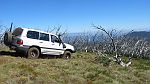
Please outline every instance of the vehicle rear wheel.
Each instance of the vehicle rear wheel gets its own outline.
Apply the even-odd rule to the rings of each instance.
[[[4,44],[7,46],[11,44],[12,40],[12,33],[10,32],[6,32],[4,36]]]
[[[62,54],[62,58],[67,59],[71,58],[71,52],[69,51],[65,51],[63,55]]]
[[[27,56],[28,54],[27,58],[32,59],[37,59],[38,58],[40,54],[39,49],[35,47],[31,47],[28,51],[28,52]]]

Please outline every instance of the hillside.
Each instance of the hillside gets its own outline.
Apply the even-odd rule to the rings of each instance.
[[[104,36],[102,34],[104,33],[100,32],[96,33],[98,32],[83,32],[81,33],[69,33],[67,34],[62,38],[64,42],[67,42],[65,43],[70,42],[71,44],[71,42],[76,40],[78,37],[78,39],[82,39],[87,40],[92,43],[93,43],[93,38],[95,38],[94,41],[99,43],[99,41],[105,40],[102,38],[105,38],[101,36]],[[128,34],[126,35],[131,38],[142,39],[150,40],[150,31],[135,31],[133,32],[132,32]],[[121,35],[126,32],[122,32],[122,34],[118,34],[119,37]],[[87,39],[91,39],[89,40]]]
[[[150,32],[148,31],[137,31],[133,32],[127,35],[130,37],[144,39],[142,38],[149,39],[150,41]]]
[[[150,83],[150,62],[149,60],[139,59],[134,59],[133,63],[130,67],[126,68],[122,67],[117,64],[113,63],[110,64],[110,66],[103,66],[100,62],[95,60],[97,56],[93,53],[78,52],[72,55],[74,56],[71,59],[67,60],[59,58],[58,59],[54,58],[46,59],[48,58],[42,59],[35,59],[35,60],[18,57],[1,55],[0,58],[0,84],[146,84]]]

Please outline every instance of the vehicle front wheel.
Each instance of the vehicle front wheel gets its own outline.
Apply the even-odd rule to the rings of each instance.
[[[40,53],[39,49],[35,47],[31,47],[28,51],[27,58],[32,59],[37,59],[39,57]]]
[[[62,54],[62,58],[67,59],[71,58],[71,52],[69,51],[65,51],[63,55]]]

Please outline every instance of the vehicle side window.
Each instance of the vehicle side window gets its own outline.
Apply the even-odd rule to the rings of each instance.
[[[40,40],[49,41],[49,34],[41,33],[40,34]]]
[[[51,42],[55,43],[53,42],[55,42],[59,43],[60,41],[59,40],[55,35],[51,35]]]
[[[39,39],[39,32],[33,31],[28,31],[27,34],[27,38],[38,39]]]

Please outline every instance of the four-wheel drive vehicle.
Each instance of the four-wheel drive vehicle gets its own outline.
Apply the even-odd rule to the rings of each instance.
[[[68,44],[61,42],[63,41],[59,38],[61,37],[54,34],[41,31],[32,29],[22,28],[17,28],[12,32],[14,33],[8,32],[6,32],[4,36],[4,41],[5,45],[14,50],[17,52],[20,52],[26,54],[27,58],[37,58],[41,55],[39,54],[57,55],[61,55],[64,58],[69,58],[71,57],[71,53],[74,53],[75,51],[74,47]]]

